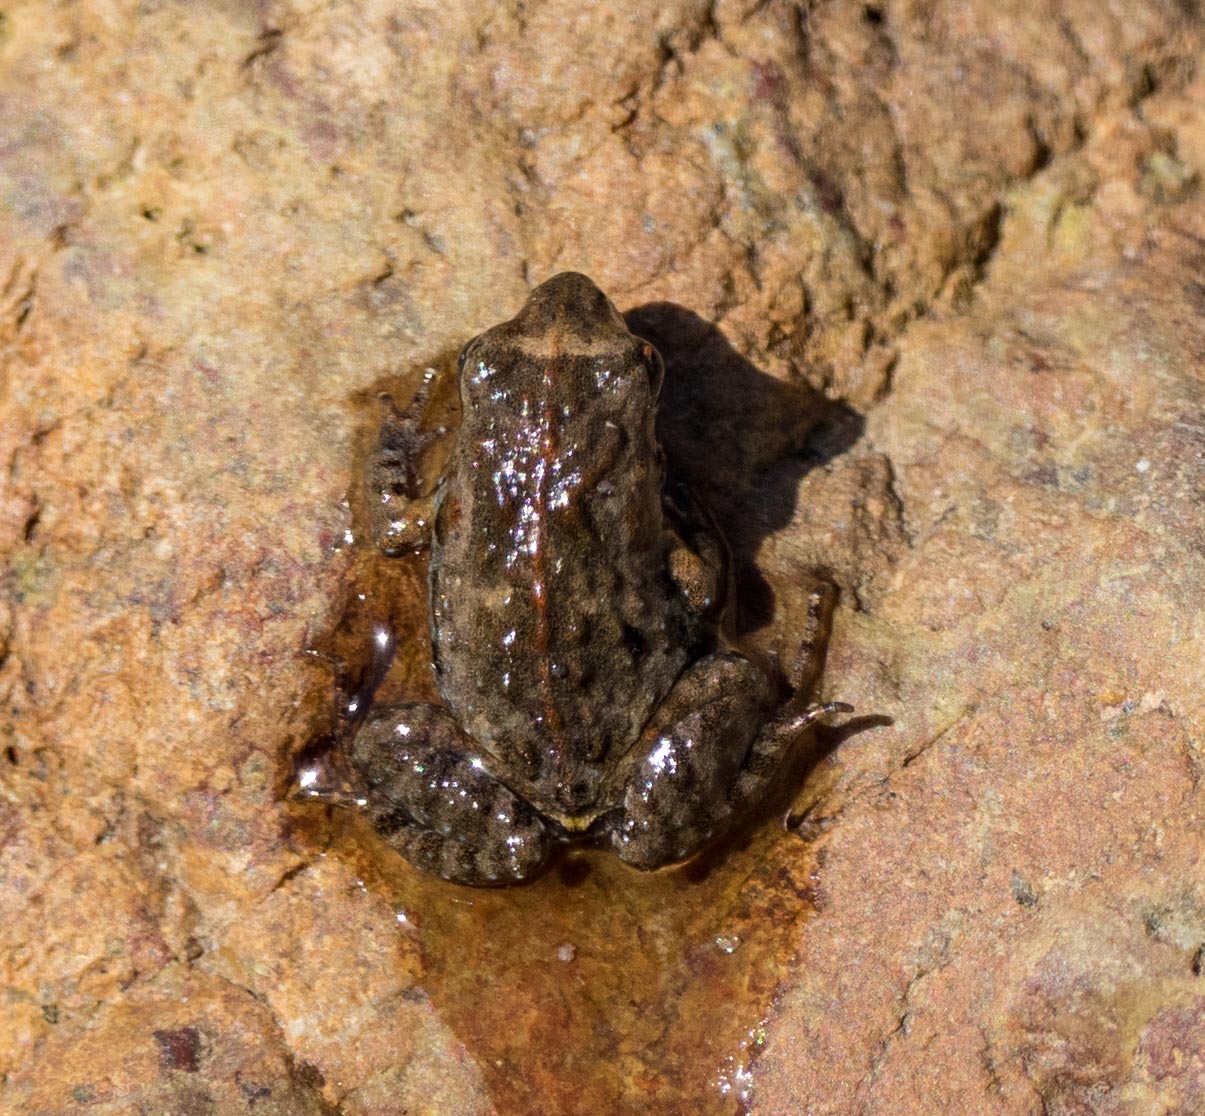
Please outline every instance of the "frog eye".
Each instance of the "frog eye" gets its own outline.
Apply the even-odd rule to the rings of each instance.
[[[642,342],[640,348],[640,354],[649,376],[651,397],[655,400],[659,397],[663,382],[665,372],[662,357],[656,348],[648,342]]]

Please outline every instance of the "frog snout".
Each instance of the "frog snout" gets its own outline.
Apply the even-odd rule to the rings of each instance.
[[[609,298],[585,275],[575,272],[563,272],[545,281],[532,292],[526,304],[514,321],[526,331],[543,338],[550,335],[576,338],[579,342],[617,335],[630,338],[626,325]]]

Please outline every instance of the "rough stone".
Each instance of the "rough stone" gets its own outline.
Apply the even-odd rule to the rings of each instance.
[[[1205,927],[1200,730],[1205,676],[1205,387],[1203,24],[1197,5],[1169,0],[622,4],[268,3],[7,5],[0,14],[0,1110],[25,1113],[462,1112],[1155,1113],[1205,1113]],[[700,489],[730,537],[740,578],[742,638],[789,655],[818,573],[842,589],[824,689],[859,708],[849,725],[821,732],[774,816],[697,864],[644,877],[589,849],[528,888],[480,894],[418,877],[349,818],[289,800],[297,753],[332,730],[332,677],[304,651],[328,643],[362,657],[371,623],[393,625],[400,653],[383,695],[429,693],[419,562],[386,569],[359,544],[355,475],[379,390],[407,391],[476,332],[514,311],[532,284],[565,267],[589,272],[667,357],[662,433],[672,465]]]

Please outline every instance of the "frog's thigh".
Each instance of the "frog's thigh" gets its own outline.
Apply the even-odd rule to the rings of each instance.
[[[515,882],[538,873],[551,848],[551,835],[537,811],[508,787],[488,773],[473,751],[473,744],[444,708],[427,703],[387,706],[374,711],[353,742],[353,760],[373,823],[382,836],[418,867],[449,880],[476,885],[494,885]]]
[[[762,670],[745,658],[732,652],[721,652],[703,658],[687,670],[659,708],[636,746],[642,759],[625,787],[622,817],[611,833],[613,845],[620,858],[640,868],[653,868],[688,857],[702,847],[728,823],[734,810],[729,792],[737,782],[744,763],[774,701],[773,686]]]

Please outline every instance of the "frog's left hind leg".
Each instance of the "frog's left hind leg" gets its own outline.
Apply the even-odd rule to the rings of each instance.
[[[478,886],[499,886],[531,878],[545,866],[554,837],[538,812],[518,794],[488,772],[470,742],[444,707],[417,703],[374,708],[352,743],[352,760],[363,805],[379,834],[417,867],[451,881]]]

